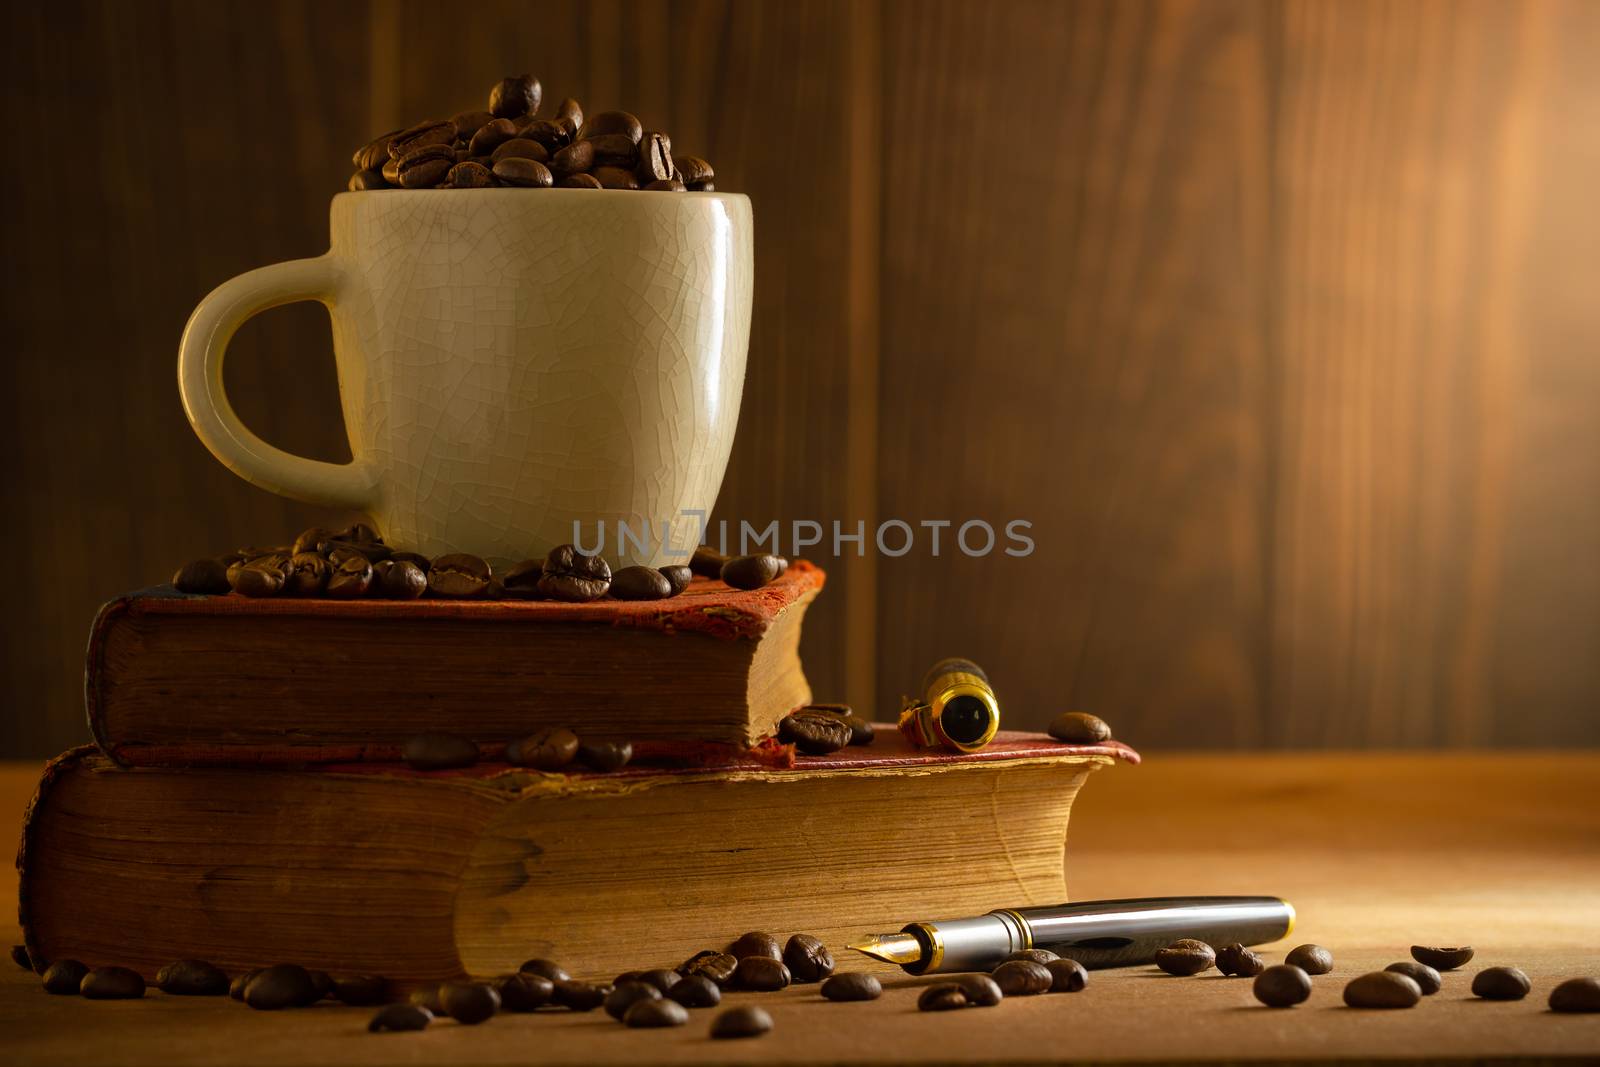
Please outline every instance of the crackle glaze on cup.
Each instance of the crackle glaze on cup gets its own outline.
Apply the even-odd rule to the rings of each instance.
[[[330,252],[249,271],[217,288],[199,303],[180,346],[179,383],[185,411],[197,434],[218,459],[245,479],[274,493],[368,513],[391,544],[424,553],[471,552],[501,564],[538,555],[573,538],[575,521],[590,546],[605,522],[608,558],[618,564],[662,564],[667,557],[660,524],[668,521],[674,547],[693,542],[697,524],[684,511],[711,511],[734,439],[747,353],[753,278],[753,221],[749,200],[741,195],[619,191],[490,189],[347,192],[332,200]],[[353,461],[338,465],[295,456],[264,442],[241,423],[223,391],[222,362],[229,339],[244,321],[261,310],[300,300],[320,300],[330,311],[342,405]],[[616,551],[617,522],[652,531],[646,551]]]

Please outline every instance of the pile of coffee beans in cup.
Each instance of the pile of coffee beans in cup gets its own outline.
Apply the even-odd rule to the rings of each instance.
[[[175,572],[171,583],[183,593],[210,595],[233,593],[252,598],[303,597],[343,600],[366,599],[412,600],[424,597],[453,600],[544,600],[580,603],[606,598],[631,601],[663,600],[682,594],[697,573],[742,590],[758,589],[782,576],[789,564],[783,557],[767,554],[729,558],[704,547],[695,552],[689,563],[655,568],[637,565],[614,570],[602,556],[582,553],[575,545],[560,545],[544,557],[527,559],[498,574],[486,560],[472,554],[454,553],[432,558],[390,547],[371,525],[358,523],[337,532],[315,526],[302,532],[289,544],[270,547],[251,547],[190,562]]]
[[[646,128],[634,114],[616,109],[586,116],[577,99],[564,98],[551,114],[542,118],[543,90],[538,78],[525,74],[504,77],[489,92],[486,109],[462,111],[447,118],[430,119],[380,135],[354,152],[352,162],[356,169],[347,186],[350,191],[398,189],[560,188],[706,192],[715,190],[713,167],[702,158],[674,153],[670,135]]]

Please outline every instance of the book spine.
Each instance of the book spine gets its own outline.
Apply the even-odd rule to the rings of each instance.
[[[94,746],[80,746],[64,753],[49,761],[45,767],[38,785],[25,810],[22,830],[15,862],[18,878],[18,921],[28,955],[36,971],[42,972],[49,961],[44,959],[37,940],[31,903],[30,866],[30,853],[36,847],[34,839],[40,818],[53,786],[67,775],[75,771],[83,760],[95,751]]]

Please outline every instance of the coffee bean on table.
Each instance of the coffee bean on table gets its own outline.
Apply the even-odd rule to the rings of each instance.
[[[538,586],[541,593],[553,599],[572,602],[586,602],[605,595],[611,584],[611,570],[607,561],[597,555],[583,555],[571,543],[557,547],[548,554]]]
[[[1417,982],[1408,976],[1393,971],[1379,971],[1365,974],[1350,981],[1345,987],[1343,993],[1344,1002],[1351,1007],[1383,1009],[1410,1008],[1420,1001],[1422,994],[1421,989]]]
[[[1067,712],[1059,715],[1052,721],[1048,729],[1050,736],[1065,743],[1091,745],[1100,743],[1112,737],[1110,726],[1094,715],[1080,712]]]
[[[717,983],[705,975],[696,974],[686,976],[666,990],[666,996],[690,1009],[713,1007],[719,1004],[721,999],[721,992]]]
[[[739,987],[755,991],[768,992],[785,988],[790,984],[791,976],[788,968],[782,961],[759,955],[741,957],[735,973],[734,981]]]
[[[502,1008],[507,1011],[521,1013],[534,1011],[551,1003],[554,996],[554,981],[542,975],[529,973],[519,973],[502,979],[498,987]]]
[[[1266,969],[1266,963],[1262,957],[1239,943],[1232,943],[1217,951],[1215,958],[1216,967],[1224,976],[1253,977],[1259,975]]]
[[[316,990],[318,1000],[329,998],[333,994],[334,983],[332,977],[325,971],[309,968],[307,972],[310,977]]]
[[[1497,966],[1483,969],[1475,975],[1471,985],[1472,994],[1481,998],[1492,1000],[1521,1000],[1530,992],[1531,984],[1526,974],[1517,967]]]
[[[358,975],[333,978],[332,996],[341,1003],[350,1006],[374,1006],[386,1002],[388,991],[388,982],[384,977],[372,975]]]
[[[1160,969],[1173,976],[1192,976],[1208,969],[1215,963],[1215,954],[1210,945],[1198,940],[1185,938],[1173,942],[1156,953],[1155,962]]]
[[[608,773],[621,769],[631,760],[632,747],[630,742],[580,742],[576,757],[578,761],[599,772]]]
[[[542,598],[536,586],[543,572],[544,558],[540,558],[520,561],[504,575],[503,581],[504,593],[509,598],[534,600]]]
[[[1442,986],[1441,974],[1433,968],[1413,960],[1394,962],[1386,967],[1385,970],[1405,975],[1413,979],[1418,985],[1423,995],[1428,996],[1438,992]]]
[[[721,1012],[712,1023],[709,1035],[714,1039],[741,1039],[761,1036],[772,1030],[773,1022],[770,1015],[757,1005],[744,1005]]]
[[[957,980],[970,1004],[974,1006],[987,1007],[999,1004],[1005,995],[997,982],[988,975],[972,974],[963,976]]]
[[[654,968],[639,973],[638,979],[652,985],[664,994],[680,981],[681,977],[676,970],[669,968]]]
[[[172,583],[180,592],[199,595],[224,595],[231,589],[227,577],[227,570],[218,559],[206,558],[193,561],[180,568],[173,576]]]
[[[70,959],[56,961],[48,966],[42,974],[42,986],[47,993],[55,995],[77,995],[84,978],[89,972],[89,968],[79,961]]]
[[[11,947],[11,957],[14,963],[19,967],[32,973],[33,967],[25,945],[18,944]]]
[[[248,1006],[261,1010],[275,1010],[292,1007],[302,1007],[317,1002],[322,994],[312,976],[304,967],[291,964],[279,964],[262,970],[253,977],[245,987],[243,999]]]
[[[669,596],[674,597],[682,593],[691,584],[693,573],[687,565],[669,565],[657,569],[668,580],[670,591]]]
[[[796,983],[819,982],[833,973],[836,963],[831,952],[821,940],[809,934],[797,933],[790,938],[783,951],[783,959]]]
[[[446,1015],[440,996],[439,986],[431,986],[413,991],[408,996],[408,1003],[414,1006],[425,1008],[435,1017]]]
[[[1285,958],[1285,963],[1299,967],[1309,975],[1322,975],[1330,972],[1334,964],[1333,953],[1320,945],[1310,944],[1303,944],[1290,951]]]
[[[381,597],[394,600],[413,600],[421,596],[427,589],[427,577],[425,572],[414,563],[408,560],[391,559],[380,561],[373,566],[372,592]]]
[[[778,577],[781,568],[777,556],[770,554],[756,554],[733,558],[723,565],[720,577],[729,586],[743,590],[753,590],[763,587]]]
[[[627,1010],[623,1017],[624,1024],[633,1028],[664,1028],[681,1026],[688,1022],[689,1014],[686,1008],[673,1000],[660,998],[658,993],[657,999],[646,999],[635,1002]]]
[[[838,751],[850,743],[852,732],[850,725],[841,717],[833,713],[800,708],[779,722],[778,737],[780,742],[794,744],[799,752],[808,755],[823,755]]]
[[[146,983],[141,975],[131,969],[117,966],[91,969],[82,979],[79,986],[79,994],[88,999],[136,999],[145,996]]]
[[[497,117],[514,118],[537,113],[542,99],[542,88],[537,78],[527,74],[503,78],[491,91],[489,97],[489,111]]]
[[[883,993],[880,980],[874,975],[857,972],[835,973],[824,981],[820,988],[821,995],[828,1000],[841,1002],[875,1000]]]
[[[368,1023],[368,1032],[379,1032],[386,1031],[397,1032],[418,1031],[426,1029],[435,1015],[426,1008],[411,1004],[394,1003],[386,1005],[378,1010]]]
[[[665,599],[673,595],[672,585],[668,578],[657,569],[643,566],[630,566],[616,571],[612,577],[610,593],[615,599],[629,601],[647,601]]]
[[[1473,958],[1474,952],[1472,946],[1450,947],[1431,947],[1412,945],[1411,952],[1413,959],[1443,972],[1461,967]]]
[[[413,735],[405,743],[401,757],[415,770],[435,770],[467,767],[476,763],[480,755],[478,746],[468,738],[442,732]]]
[[[561,179],[558,184],[564,188],[589,189],[598,190],[603,188],[599,181],[591,175],[585,173],[570,175]]]
[[[507,762],[517,766],[530,767],[544,771],[556,771],[568,765],[576,757],[580,743],[576,734],[566,728],[546,728],[507,744],[505,755]]]
[[[750,956],[763,956],[777,960],[783,959],[783,951],[779,941],[775,936],[764,931],[750,931],[743,934],[728,946],[727,952],[738,960]]]
[[[434,560],[428,574],[428,590],[436,596],[452,599],[477,599],[487,591],[492,575],[490,565],[481,558],[470,554],[456,553],[441,556]]]
[[[1049,950],[1034,948],[1015,950],[1007,956],[1002,962],[1010,962],[1016,960],[1028,961],[1044,965],[1059,959],[1059,955]]]
[[[729,953],[712,950],[704,950],[687,960],[676,969],[684,977],[702,976],[722,987],[731,981],[737,965],[737,958]]]
[[[183,960],[166,965],[157,972],[156,987],[166,994],[190,996],[222,996],[227,994],[229,989],[229,978],[224,972],[207,962],[200,960]]]
[[[1054,993],[1067,992],[1079,992],[1087,985],[1088,972],[1079,961],[1069,959],[1057,959],[1044,964],[1052,978],[1052,983],[1049,991]]]
[[[1553,989],[1549,997],[1548,1006],[1553,1011],[1563,1013],[1600,1013],[1600,978],[1590,977],[1577,977],[1563,981]]]
[[[918,998],[917,1004],[920,1011],[928,1012],[954,1010],[969,1007],[969,1001],[962,986],[956,982],[932,985],[924,989]]]
[[[1031,960],[1012,960],[996,966],[991,976],[1006,996],[1036,995],[1049,991],[1053,984],[1053,976],[1045,965]]]
[[[592,1011],[602,1005],[610,990],[589,983],[570,980],[554,982],[553,1003],[573,1011],[584,1012]]]
[[[1267,967],[1254,980],[1252,991],[1257,1000],[1270,1007],[1288,1007],[1304,1002],[1312,992],[1311,977],[1301,968],[1291,964],[1280,964]]]
[[[236,976],[231,980],[228,991],[228,995],[232,1000],[242,1001],[245,989],[250,981],[263,970],[258,968],[246,971]]]
[[[630,1008],[639,1001],[659,999],[662,995],[662,991],[652,984],[644,981],[618,981],[604,1000],[604,1010],[615,1019],[621,1020]]]
[[[551,960],[540,958],[533,958],[522,963],[519,968],[519,973],[539,975],[553,982],[560,982],[570,980],[570,974],[558,964]]]
[[[468,982],[451,982],[443,985],[440,990],[440,1000],[447,1014],[458,1022],[468,1025],[476,1025],[492,1017],[500,1007],[499,993],[489,984]]]

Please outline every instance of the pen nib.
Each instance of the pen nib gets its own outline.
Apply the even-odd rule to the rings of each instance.
[[[922,959],[923,951],[921,944],[913,935],[902,933],[870,934],[857,943],[849,944],[849,948],[881,961],[902,965],[916,963]]]

